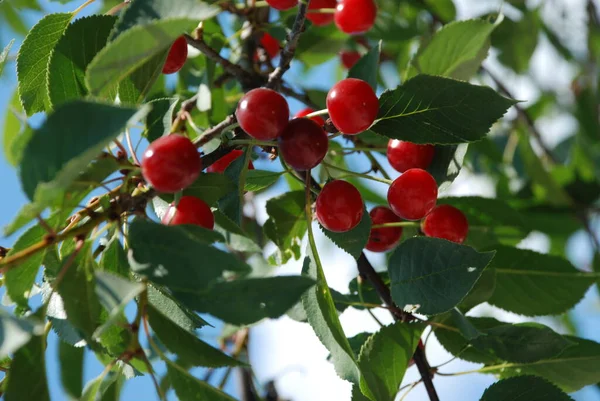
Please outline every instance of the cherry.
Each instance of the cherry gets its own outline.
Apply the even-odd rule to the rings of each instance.
[[[362,218],[364,211],[364,205],[362,197],[359,191],[351,184],[342,180],[334,180],[324,186],[316,200],[316,216],[321,225],[327,229],[334,232],[345,232],[351,230],[359,224]]]
[[[427,169],[433,160],[435,149],[434,145],[421,145],[399,140],[391,140],[388,142],[387,153],[387,157],[390,164],[394,169],[400,172],[404,172],[412,168]]]
[[[385,252],[395,247],[398,243],[402,235],[403,229],[402,227],[388,227],[384,228],[372,228],[370,234],[366,247],[367,250],[375,252]],[[378,225],[383,224],[400,222],[401,220],[393,211],[386,207],[382,206],[378,206],[371,210],[370,215],[373,225]]]
[[[260,43],[263,48],[270,59],[272,59],[276,57],[280,50],[280,45],[278,41],[274,37],[267,33],[264,33],[261,38]]]
[[[350,69],[360,60],[361,56],[361,54],[356,51],[344,50],[340,52],[340,57],[342,64],[346,69]]]
[[[373,0],[341,0],[337,6],[334,15],[335,24],[343,32],[350,34],[362,33],[368,31],[374,25],[377,14],[377,6]]]
[[[332,121],[336,128],[345,134],[353,135],[364,131],[371,126],[377,116],[379,108],[379,103],[378,99],[370,85],[363,80],[352,78],[347,78],[334,85],[329,92],[326,100],[329,113]]]
[[[243,96],[238,105],[236,112],[237,119],[242,129],[251,136],[259,140],[272,140],[279,136],[286,126],[289,119],[289,108],[286,100],[278,93],[270,89],[262,88],[258,88],[250,91]]]
[[[273,8],[274,8],[281,11],[290,9],[298,5],[298,0],[267,0],[267,4]]]
[[[415,168],[406,171],[392,183],[388,191],[387,199],[390,206],[396,215],[406,220],[419,220],[429,214],[436,204],[438,192],[437,182],[427,171]]]
[[[162,70],[162,74],[171,74],[177,72],[182,68],[186,61],[188,53],[188,49],[187,42],[184,36],[182,36],[175,40],[170,49],[165,63]]]
[[[324,158],[328,150],[328,139],[327,135],[321,126],[312,120],[304,118],[298,118],[290,121],[278,140],[279,144],[279,151],[285,162],[295,169],[300,171],[309,170],[318,165]]]
[[[439,205],[426,217],[422,223],[422,230],[426,236],[446,239],[447,240],[458,243],[463,243],[467,235],[469,229],[469,225],[466,217],[460,210],[450,205]]]
[[[315,112],[315,110],[311,108],[305,108],[297,113],[294,117],[295,118],[301,118],[306,116],[314,112]],[[316,116],[309,118],[312,120],[317,123],[321,127],[325,125],[325,121],[322,117],[318,116]]]
[[[169,225],[194,224],[209,229],[213,229],[214,225],[214,216],[209,206],[201,199],[191,196],[182,196],[177,205],[171,204],[163,217],[162,224]]]
[[[330,24],[334,19],[334,14],[330,13],[322,13],[312,12],[309,10],[328,9],[335,9],[337,5],[337,0],[311,0],[309,5],[307,15],[306,13],[306,18],[311,21],[314,25],[318,26],[322,26]]]
[[[201,161],[200,156],[195,146],[188,138],[181,135],[168,135],[160,138],[151,143],[144,153],[141,165],[142,174],[146,181],[154,187],[157,191],[165,193],[175,193],[187,187],[194,182],[199,175],[201,170]]]
[[[224,156],[219,159],[214,163],[207,168],[207,172],[212,173],[223,173],[230,164],[245,153],[241,150],[236,150],[233,150]],[[253,161],[249,161],[248,168],[250,170],[254,170],[254,166],[252,162]]]

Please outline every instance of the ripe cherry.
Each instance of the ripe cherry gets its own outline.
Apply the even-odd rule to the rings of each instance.
[[[267,4],[273,8],[274,8],[281,11],[290,9],[298,5],[298,0],[267,0]]]
[[[182,196],[177,205],[171,204],[163,217],[162,224],[169,225],[194,224],[209,229],[213,229],[214,225],[214,216],[209,206],[201,199],[191,196]]]
[[[258,88],[250,91],[243,96],[238,105],[236,112],[237,119],[242,129],[251,136],[259,140],[272,140],[279,136],[286,126],[289,119],[289,108],[286,100],[278,93],[272,90],[264,88]]]
[[[214,163],[207,168],[207,172],[212,173],[223,173],[230,164],[245,153],[241,150],[235,149],[219,159]],[[254,170],[254,167],[252,161],[249,161],[248,168],[250,170]]]
[[[359,191],[351,184],[342,180],[334,180],[324,186],[316,200],[316,216],[321,225],[327,229],[334,232],[345,232],[351,230],[359,224],[362,218],[364,211],[364,205],[362,197]]]
[[[345,134],[353,135],[364,131],[371,126],[377,116],[379,108],[379,101],[373,90],[369,84],[362,80],[353,78],[347,78],[334,85],[329,92],[326,100],[329,113],[332,121],[336,128]]]
[[[469,225],[466,217],[460,210],[450,205],[439,205],[422,221],[422,230],[426,236],[446,239],[453,242],[459,243],[463,243],[468,233]]]
[[[274,37],[267,33],[264,33],[261,38],[260,44],[263,48],[270,59],[272,59],[276,57],[280,50],[280,45],[278,41]]]
[[[361,54],[356,51],[344,50],[340,52],[340,57],[342,64],[346,69],[350,69],[360,60],[361,56]]]
[[[297,113],[294,117],[295,118],[301,118],[306,116],[314,112],[315,112],[315,110],[311,108],[305,108]],[[322,117],[318,116],[316,116],[309,118],[312,120],[317,123],[321,127],[325,125],[325,121]]]
[[[421,145],[399,140],[391,140],[388,142],[387,153],[387,157],[390,164],[394,169],[400,172],[404,172],[412,168],[427,169],[433,160],[435,149],[434,145]]]
[[[290,121],[281,135],[278,139],[280,156],[284,159],[286,163],[295,169],[302,171],[311,169],[318,165],[323,159],[327,153],[328,149],[328,136],[320,125],[310,119],[302,118],[298,118]]]
[[[363,33],[371,29],[375,22],[377,14],[377,6],[373,0],[341,0],[337,6],[334,15],[335,25],[342,31],[349,34]]]
[[[171,74],[177,72],[182,68],[185,63],[187,58],[188,52],[187,42],[184,36],[181,36],[173,43],[170,49],[165,63],[162,70],[162,74]]]
[[[432,211],[436,204],[438,192],[437,184],[434,178],[426,171],[421,169],[410,169],[405,172],[392,183],[388,191],[387,197],[389,205],[396,215],[406,220],[420,220]]]
[[[337,0],[311,0],[309,5],[307,15],[306,13],[306,18],[311,21],[314,25],[318,26],[322,26],[330,24],[334,19],[334,14],[330,13],[323,13],[311,12],[311,10],[326,9],[335,9],[337,5]]]
[[[403,229],[402,227],[387,227],[383,228],[372,228],[370,234],[366,247],[367,250],[375,252],[385,252],[395,247],[398,243],[402,235]],[[389,223],[396,223],[402,221],[393,211],[386,207],[382,206],[378,206],[371,210],[370,215],[372,221],[372,225],[377,225]]]
[[[193,143],[186,137],[179,135],[168,135],[160,138],[151,143],[144,153],[141,165],[142,174],[146,181],[154,187],[157,191],[165,193],[175,193],[187,187],[194,182],[199,175],[201,170],[201,161],[199,153]]]

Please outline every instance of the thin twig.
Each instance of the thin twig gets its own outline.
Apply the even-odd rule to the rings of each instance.
[[[126,129],[125,134],[127,144],[132,157],[135,163],[139,166],[141,165],[141,164],[135,152],[135,150],[133,146],[129,129]]]
[[[220,123],[213,127],[208,129],[199,137],[194,140],[194,144],[198,147],[201,147],[213,139],[217,137],[228,127],[233,124],[236,120],[235,115],[232,114],[227,117]]]

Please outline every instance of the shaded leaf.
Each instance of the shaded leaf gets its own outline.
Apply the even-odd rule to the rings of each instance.
[[[17,318],[7,312],[3,309],[0,309],[0,358],[5,358],[29,342],[33,335],[39,335],[43,333],[43,326],[41,323],[34,320]]]
[[[303,191],[293,191],[271,199],[266,204],[266,208],[269,218],[263,227],[266,237],[273,241],[278,248],[281,263],[286,263],[292,256],[296,259],[300,259],[302,239],[307,229],[306,219],[304,215],[305,196]]]
[[[246,178],[245,187],[244,186],[245,191],[254,192],[260,191],[269,187],[275,183],[285,172],[268,171],[264,170],[248,170]]]
[[[494,384],[485,391],[480,401],[495,401],[518,400],[520,399],[530,401],[573,401],[573,399],[563,392],[553,384],[539,377],[531,376],[523,376],[502,380]]]
[[[170,296],[157,289],[153,285],[148,285],[147,288],[148,303],[156,310],[169,319],[178,326],[190,332],[195,332],[195,330],[204,326],[209,325],[207,322],[195,313],[191,311]]]
[[[381,40],[378,45],[373,47],[369,52],[360,58],[352,68],[351,67],[348,73],[348,78],[356,78],[367,82],[375,91],[377,88],[377,81],[381,49]]]
[[[186,371],[172,362],[167,360],[167,371],[173,387],[179,399],[190,401],[235,401],[235,399],[213,387],[209,384],[196,378]]]
[[[151,101],[147,103],[152,107],[145,119],[145,130],[142,135],[146,137],[151,142],[170,132],[174,111],[180,100],[176,98],[162,98]]]
[[[47,379],[44,353],[45,349],[45,338],[41,336],[30,338],[28,343],[16,352],[10,366],[10,374],[8,377],[8,382],[4,396],[4,401],[21,401],[25,400],[50,401]]]
[[[368,241],[371,229],[372,222],[369,213],[365,210],[362,218],[360,222],[356,227],[349,231],[341,233],[337,233],[326,229],[319,223],[319,227],[325,235],[329,239],[340,248],[348,253],[356,259],[358,259],[362,253]]]
[[[60,373],[60,377],[62,386],[68,396],[73,399],[78,399],[82,396],[83,386],[84,348],[77,348],[72,346],[65,342],[60,341],[58,347],[59,347]]]
[[[236,185],[229,177],[224,174],[210,173],[201,173],[197,180],[183,191],[183,194],[187,196],[194,196],[204,200],[207,204],[212,205],[228,194],[236,191]]]

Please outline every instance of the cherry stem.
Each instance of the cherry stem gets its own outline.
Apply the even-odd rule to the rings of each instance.
[[[342,168],[333,165],[325,162],[322,162],[323,165],[329,168],[346,173],[347,173],[348,176],[354,176],[362,178],[368,179],[386,184],[391,185],[393,181],[392,180],[376,177],[366,174],[358,173]]]
[[[322,8],[320,9],[310,9],[312,10],[308,11],[308,14],[333,14],[337,11],[336,10],[335,8]]]
[[[264,146],[277,147],[278,143],[274,141],[267,141],[251,140],[241,139],[237,140],[235,139],[227,142],[228,144],[233,146],[238,145],[260,146]]]
[[[379,224],[371,226],[371,229],[385,228],[402,227],[419,227],[420,223],[416,222],[395,222],[391,223],[387,223]]]
[[[306,115],[304,118],[310,118],[318,116],[326,115],[328,114],[328,110],[327,108],[325,109],[319,110]]]

